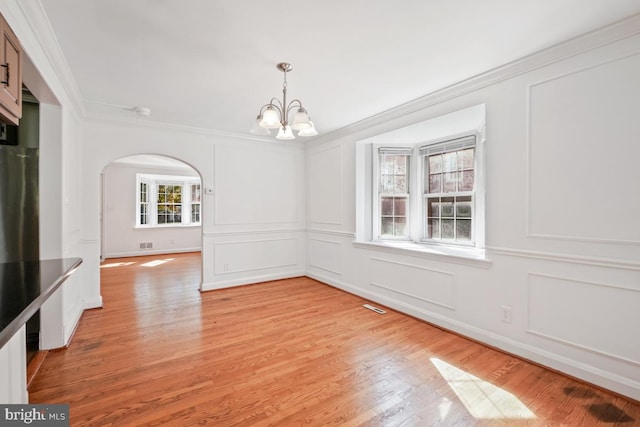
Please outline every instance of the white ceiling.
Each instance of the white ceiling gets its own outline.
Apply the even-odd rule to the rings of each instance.
[[[291,62],[295,68],[288,75],[289,97],[302,100],[320,133],[325,134],[537,51],[640,12],[640,0],[402,0],[393,2],[378,0],[328,0],[309,2],[278,0],[267,2],[244,0],[223,1],[199,0],[40,0],[52,26],[90,114],[136,115],[118,106],[143,106],[151,109],[151,116],[139,118],[246,135],[260,107],[272,97],[281,97],[282,73],[275,68],[277,62]]]

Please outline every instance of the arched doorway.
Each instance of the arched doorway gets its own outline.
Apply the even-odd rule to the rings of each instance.
[[[100,177],[100,255],[102,261],[115,258],[170,254],[202,251],[202,197],[203,191],[202,178],[198,170],[181,160],[167,156],[154,154],[139,154],[116,159],[103,168]],[[200,270],[202,270],[202,256],[200,256]]]

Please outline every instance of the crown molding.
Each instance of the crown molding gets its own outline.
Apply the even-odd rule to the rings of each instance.
[[[85,117],[87,123],[98,125],[117,126],[136,128],[145,128],[152,130],[167,131],[181,133],[188,133],[198,135],[210,136],[222,139],[227,139],[241,140],[251,142],[267,143],[281,146],[298,147],[304,148],[304,145],[294,141],[286,141],[246,134],[230,132],[166,122],[162,122],[147,118],[129,117],[119,116],[111,114],[87,113]]]
[[[382,123],[392,121],[441,103],[484,88],[520,75],[570,58],[635,35],[640,34],[640,13],[609,25],[570,39],[524,57],[448,86],[416,99],[371,116],[326,134],[317,137],[306,143],[310,144],[327,142],[366,130]]]
[[[47,16],[39,0],[23,1],[12,0],[5,2],[6,9],[2,12],[9,15],[7,18],[18,36],[28,55],[59,101],[65,101],[61,97],[66,97],[80,117],[84,117],[85,112],[81,94],[60,47]],[[56,81],[51,81],[51,76],[55,76]]]

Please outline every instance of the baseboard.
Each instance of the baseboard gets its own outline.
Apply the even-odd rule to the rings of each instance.
[[[556,353],[553,353],[453,319],[415,307],[404,302],[375,292],[370,292],[331,277],[313,272],[307,272],[306,276],[353,294],[359,296],[409,315],[460,335],[522,358],[569,376],[595,385],[640,402],[640,383],[614,373],[602,370]]]
[[[147,250],[141,250],[121,252],[111,253],[107,254],[103,254],[103,258],[105,259],[128,257],[144,256],[155,255],[161,255],[179,253],[199,252],[202,250],[200,246],[195,248],[182,248],[178,249],[172,248],[167,248]]]
[[[275,280],[279,280],[303,276],[305,276],[305,271],[298,270],[288,272],[246,277],[230,279],[229,280],[209,282],[207,283],[202,283],[200,289],[202,291],[207,291],[232,287],[258,283]]]
[[[87,309],[102,308],[103,306],[103,301],[101,295],[96,298],[86,299],[82,302],[84,302],[84,309],[87,310]]]
[[[48,350],[40,350],[35,353],[34,357],[30,360],[27,366],[27,390],[29,390],[32,382],[37,374],[45,359],[48,354]]]

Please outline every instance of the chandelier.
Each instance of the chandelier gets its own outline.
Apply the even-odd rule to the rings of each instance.
[[[287,104],[287,72],[291,71],[293,67],[290,63],[278,63],[277,68],[284,73],[282,94],[283,93],[282,102],[274,97],[266,104],[262,106],[250,132],[257,135],[271,135],[271,129],[279,129],[276,138],[283,140],[290,140],[295,139],[293,130],[297,131],[298,136],[313,136],[318,134],[314,126],[300,100],[294,99]],[[289,121],[290,117],[290,112],[295,110],[292,123]]]

